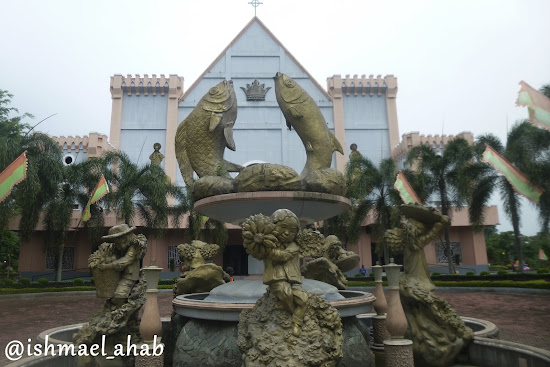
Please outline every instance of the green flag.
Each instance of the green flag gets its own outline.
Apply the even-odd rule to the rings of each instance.
[[[26,178],[27,164],[26,152],[24,152],[3,171],[0,174],[0,202],[2,202],[11,192],[14,186],[21,182]]]
[[[507,179],[517,192],[533,202],[537,203],[544,190],[536,185],[531,184],[526,176],[519,170],[492,148],[488,145],[486,145],[486,150],[484,151],[482,161],[490,164]]]
[[[403,201],[407,204],[417,203],[418,204],[422,204],[420,200],[410,184],[402,172],[400,171],[397,176],[396,180],[394,184],[394,188],[398,191]]]
[[[533,88],[523,81],[520,81],[521,88],[516,103],[519,106],[524,106],[528,107],[530,122],[545,129],[550,130],[550,99],[545,96]]]
[[[91,204],[95,203],[108,193],[109,193],[109,188],[107,183],[103,175],[102,175],[95,189],[90,198],[82,215],[81,220],[85,222],[91,218],[90,208]]]

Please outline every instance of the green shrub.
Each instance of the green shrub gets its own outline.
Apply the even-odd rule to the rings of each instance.
[[[497,274],[500,275],[504,275],[508,274],[508,271],[504,270],[498,270]]]
[[[172,280],[174,282],[178,282],[176,281],[180,278],[176,276],[177,277],[173,277]]]
[[[433,272],[432,271],[431,276],[439,276],[442,274],[439,272]]]
[[[73,283],[77,285],[81,285],[84,284],[84,280],[81,278],[75,278],[73,281]]]
[[[31,284],[31,280],[27,278],[20,278],[18,282],[23,286],[29,286]]]
[[[550,273],[550,269],[546,268],[541,268],[537,270],[537,274],[546,274]]]
[[[479,275],[482,276],[487,276],[491,274],[489,271],[481,271]]]
[[[468,276],[473,276],[476,274],[472,271],[470,271],[465,274]]]
[[[55,292],[78,291],[92,291],[96,288],[87,286],[76,286],[72,287],[50,288],[47,287],[35,288],[25,288],[17,289],[13,288],[9,289],[0,289],[0,295],[9,294],[15,294],[36,293]]]
[[[9,278],[4,278],[6,279],[2,279],[1,283],[3,287],[12,287],[14,284],[14,280]]]
[[[44,286],[48,284],[49,282],[49,280],[45,278],[42,278],[38,279],[37,283],[41,285],[42,286]]]
[[[356,278],[359,278],[363,276],[359,273],[358,273],[357,274],[356,273],[354,277]]]
[[[374,278],[375,276],[374,272],[372,272],[368,274],[369,277]]]
[[[456,281],[434,281],[435,286],[452,287],[501,287],[524,288],[550,289],[550,282],[540,279],[538,280],[523,281],[501,280],[497,281],[487,280]]]

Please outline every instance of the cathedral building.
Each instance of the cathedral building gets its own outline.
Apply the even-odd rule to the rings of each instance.
[[[290,76],[315,100],[329,127],[344,148],[344,154],[334,153],[332,166],[343,172],[349,157],[351,145],[377,165],[382,159],[393,157],[399,161],[410,147],[417,144],[436,144],[435,149],[442,149],[450,137],[423,137],[416,133],[406,134],[400,139],[397,115],[398,82],[396,76],[334,75],[327,78],[325,87],[321,86],[258,18],[254,17],[207,68],[194,83],[187,88],[181,75],[113,75],[110,81],[112,104],[111,124],[108,143],[106,135],[92,134],[84,138],[55,138],[63,149],[66,164],[88,158],[110,149],[121,149],[138,165],[147,164],[154,144],[159,144],[164,159],[160,163],[171,180],[179,185],[185,185],[177,163],[174,143],[177,127],[191,112],[208,90],[223,80],[232,80],[237,98],[238,110],[237,119],[233,128],[236,151],[226,150],[224,159],[244,166],[262,162],[286,165],[300,173],[305,163],[306,156],[303,144],[296,132],[288,129],[275,97],[274,76],[279,72]],[[467,219],[467,213],[460,209],[453,215],[451,237],[456,253],[460,253],[461,265],[479,271],[487,269],[487,258],[483,234],[474,232]],[[179,262],[175,247],[186,241],[181,228],[169,228],[162,239],[151,239],[144,264],[148,266],[151,260],[164,269],[163,277],[168,278],[178,273],[169,271],[170,266]],[[229,243],[223,254],[219,254],[215,262],[225,267],[232,265],[237,275],[260,274],[262,265],[243,251],[240,228],[229,225]],[[51,253],[28,261],[28,253],[44,253],[38,233],[30,242],[22,244],[18,270],[23,274],[47,273],[50,269]],[[74,243],[67,243],[67,269],[77,273],[87,268],[87,258],[98,244],[89,244],[85,236],[76,235]],[[372,237],[369,229],[370,217],[366,217],[359,243],[347,247],[360,255],[362,264],[369,268],[373,263],[373,252],[377,239]],[[432,267],[445,266],[444,254],[440,252],[441,246],[437,241],[425,249],[428,262]],[[486,225],[493,225],[499,223],[495,208],[489,208]],[[116,217],[107,217],[107,226],[117,223]],[[81,211],[75,209],[75,219],[79,217]]]

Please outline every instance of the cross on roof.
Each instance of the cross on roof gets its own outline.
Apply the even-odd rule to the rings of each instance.
[[[254,7],[255,15],[256,17],[256,9],[259,5],[264,4],[258,0],[253,0],[250,2],[247,3],[250,4]]]

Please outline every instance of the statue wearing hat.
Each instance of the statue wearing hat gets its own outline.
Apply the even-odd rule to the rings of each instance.
[[[133,234],[136,227],[129,227],[126,223],[110,228],[107,235],[101,238],[105,241],[89,258],[88,264],[92,271],[98,298],[107,298],[102,307],[73,337],[73,341],[76,345],[85,344],[89,347],[95,344],[103,343],[108,355],[113,355],[116,345],[126,341],[129,335],[133,344],[141,343],[141,337],[139,333],[139,312],[145,302],[145,292],[146,286],[144,277],[140,275],[140,260],[144,257],[147,247],[147,239],[143,234]],[[105,357],[89,355],[78,357],[78,367],[94,367],[103,364]],[[112,365],[127,367],[134,366],[134,357],[129,355],[116,357]],[[101,340],[105,335],[105,341]]]
[[[108,241],[105,245],[110,248],[111,256],[105,257],[102,262],[98,262],[95,267],[90,264],[93,270],[101,271],[110,270],[119,273],[118,281],[111,297],[108,297],[116,304],[122,304],[128,297],[132,288],[139,279],[140,261],[146,253],[147,241],[146,237],[142,234],[137,235],[133,233],[136,227],[129,227],[126,223],[109,228],[108,235],[102,237],[102,239]]]

